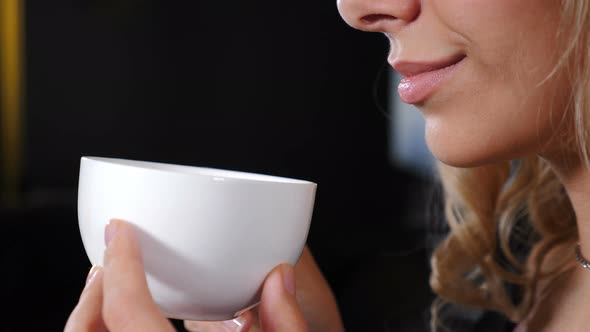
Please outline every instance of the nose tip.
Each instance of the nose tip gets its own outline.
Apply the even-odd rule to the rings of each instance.
[[[401,26],[415,20],[421,11],[420,0],[338,0],[337,4],[339,11],[345,22],[354,28],[361,30],[375,32],[393,32]]]

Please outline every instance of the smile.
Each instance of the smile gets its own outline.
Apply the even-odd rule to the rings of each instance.
[[[467,56],[460,54],[442,60],[430,62],[419,62],[399,61],[391,64],[395,70],[405,77],[399,82],[398,91],[401,99],[404,103],[413,104],[421,103],[427,99],[440,87],[442,83],[449,79]]]

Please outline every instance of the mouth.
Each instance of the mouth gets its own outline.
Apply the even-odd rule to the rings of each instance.
[[[443,82],[449,79],[458,67],[465,61],[466,57],[464,54],[458,54],[443,59],[427,62],[396,61],[391,64],[394,69],[404,77],[401,81],[398,87],[399,95],[403,102],[410,104],[417,104],[422,102],[429,98],[435,91],[439,89]]]

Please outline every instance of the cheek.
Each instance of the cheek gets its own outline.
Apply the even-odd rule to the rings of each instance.
[[[560,19],[560,0],[431,0],[433,9],[449,30],[460,36],[463,40],[467,55],[471,57],[481,65],[497,75],[503,70],[517,71],[523,67],[533,69],[542,63],[526,63],[532,55],[538,55],[541,61],[550,62],[559,50],[554,46]]]
[[[561,88],[565,84],[559,84],[561,79],[556,78],[546,85],[518,93],[511,86],[493,81],[479,89],[452,97],[453,103],[445,102],[438,104],[425,104],[423,110],[426,121],[426,139],[430,149],[437,158],[443,162],[454,166],[469,167],[494,162],[519,158],[527,155],[542,153],[555,136],[560,136],[564,128],[561,124],[566,120],[564,102],[568,93],[567,89]]]
[[[557,77],[544,85],[538,86],[553,69],[558,55],[555,37],[559,20],[558,1],[548,0],[449,0],[433,0],[432,3],[451,30],[461,35],[464,39],[468,62],[459,76],[450,83],[446,92],[428,101],[421,107],[426,119],[426,136],[427,142],[434,155],[443,162],[457,166],[474,166],[497,161],[518,158],[531,153],[538,153],[555,132],[556,125],[563,115],[562,99],[567,93]]]

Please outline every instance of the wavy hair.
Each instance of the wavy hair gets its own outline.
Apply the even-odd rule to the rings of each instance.
[[[513,321],[520,321],[530,312],[535,303],[541,285],[547,285],[573,260],[572,253],[577,240],[577,228],[573,208],[562,184],[547,162],[538,156],[530,156],[517,161],[504,162],[473,168],[456,168],[439,164],[439,174],[445,196],[445,215],[451,232],[436,248],[431,259],[432,272],[430,282],[432,288],[442,301],[501,312]],[[575,131],[575,137],[569,138],[586,166],[590,168],[590,154],[588,140],[590,124],[590,4],[587,0],[562,0],[562,22],[556,36],[565,43],[557,65],[547,79],[559,72],[565,74],[571,83],[572,90],[564,119]],[[439,302],[433,304],[432,326],[434,331],[439,324],[436,312]],[[516,285],[520,291],[517,299],[509,291],[508,285]],[[513,249],[520,246],[530,249],[523,255]]]

